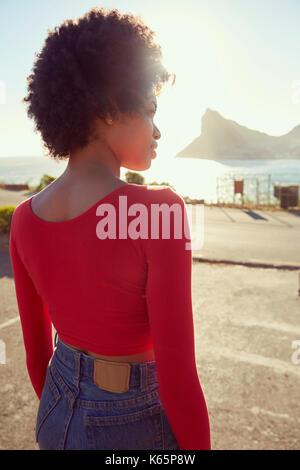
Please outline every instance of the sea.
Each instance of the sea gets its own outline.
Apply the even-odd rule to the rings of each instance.
[[[275,186],[298,186],[300,198],[300,160],[287,159],[243,160],[225,160],[219,161],[191,158],[167,158],[159,160],[160,156],[158,154],[150,169],[138,173],[143,175],[145,185],[154,182],[161,184],[170,184],[181,196],[188,196],[192,199],[203,199],[206,203],[229,202],[251,202],[261,204],[274,203],[279,201],[275,198]],[[31,186],[37,185],[44,174],[58,177],[65,169],[67,165],[67,160],[57,162],[46,156],[25,156],[23,157],[0,157],[0,183],[27,184]],[[234,192],[235,180],[243,181],[243,195]],[[126,181],[125,174],[130,170],[120,167],[120,178]]]

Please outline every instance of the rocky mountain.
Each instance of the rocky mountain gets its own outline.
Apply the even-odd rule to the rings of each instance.
[[[272,136],[262,132],[245,127],[232,120],[226,119],[216,111],[207,108],[202,118],[202,126],[201,135],[195,139],[186,147],[175,156],[185,158],[199,158],[216,160],[235,159],[244,160],[271,159],[275,158],[300,159],[300,125],[298,125],[288,133],[281,136]]]

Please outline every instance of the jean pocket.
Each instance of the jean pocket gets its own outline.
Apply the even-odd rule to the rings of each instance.
[[[86,433],[88,449],[91,450],[148,450],[163,449],[161,409],[161,404],[156,404],[141,410],[127,413],[122,410],[122,414],[99,417],[97,416],[84,416],[84,424]]]
[[[41,429],[45,423],[48,418],[52,416],[52,414],[58,403],[61,397],[61,393],[55,383],[51,373],[51,363],[48,367],[44,386],[41,397],[36,420],[35,434],[36,442],[38,442]],[[52,420],[52,425],[53,429],[48,429],[47,433],[55,432],[56,425],[55,420]]]

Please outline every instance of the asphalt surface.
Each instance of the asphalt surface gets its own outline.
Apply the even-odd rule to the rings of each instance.
[[[298,294],[300,265],[299,246],[300,225],[298,215],[282,212],[273,213],[256,211],[263,219],[236,209],[227,209],[204,207],[204,243],[201,249],[193,251],[192,293],[193,303],[196,357],[199,377],[206,399],[210,417],[212,449],[270,449],[274,450],[299,449],[300,404],[299,399],[300,371],[300,346],[294,348],[296,340],[300,342],[300,298]],[[0,339],[5,343],[6,363],[0,365],[0,449],[38,449],[34,437],[34,430],[38,401],[28,377],[25,360],[23,341],[8,250],[8,237],[1,235],[0,240]],[[12,203],[0,189],[0,206]],[[28,192],[18,192],[20,197],[28,198]],[[257,267],[260,262],[266,267]]]
[[[243,264],[262,265],[278,267],[284,266],[300,270],[300,211],[268,211],[235,209],[205,206],[203,219],[200,219],[201,212],[198,219],[203,221],[203,229],[198,238],[203,241],[203,247],[193,250],[193,256],[201,260],[230,262]],[[194,206],[192,227],[196,241],[197,235],[196,225],[197,214]]]

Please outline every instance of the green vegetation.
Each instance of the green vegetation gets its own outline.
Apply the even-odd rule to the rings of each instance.
[[[173,186],[166,182],[163,182],[159,183],[155,181],[150,183],[145,183],[145,179],[144,176],[138,173],[129,171],[125,173],[125,181],[130,184],[138,184],[142,185],[146,184],[150,186],[151,185],[163,185],[171,187],[175,192],[175,188]]]
[[[125,175],[125,180],[127,183],[134,184],[138,184],[142,185],[145,184],[145,180],[144,176],[140,174],[135,172],[127,171]]]
[[[4,232],[6,233],[10,232],[11,222],[13,213],[15,209],[15,206],[4,206],[0,208],[0,232]]]
[[[42,190],[56,179],[57,178],[46,174],[44,174],[41,179],[39,184],[33,189],[34,191],[39,192]]]

